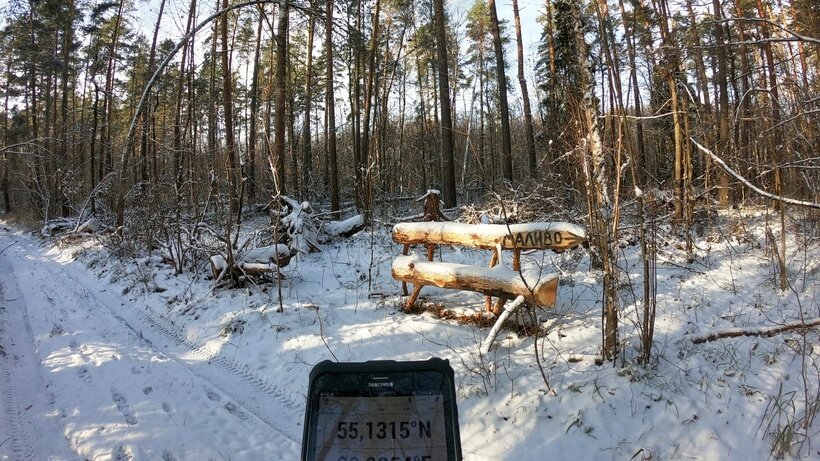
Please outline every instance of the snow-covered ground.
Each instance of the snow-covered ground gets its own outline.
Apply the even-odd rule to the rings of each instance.
[[[589,254],[582,247],[560,254],[539,251],[525,256],[525,265],[539,265],[561,273],[556,309],[539,313],[546,332],[537,339],[505,329],[489,355],[478,351],[490,328],[462,324],[428,314],[402,314],[401,285],[390,277],[390,265],[402,248],[390,240],[389,229],[370,230],[323,246],[322,252],[296,256],[285,269],[281,286],[270,282],[230,290],[213,288],[207,270],[178,274],[156,254],[116,259],[95,238],[59,245],[57,238],[42,239],[0,223],[0,459],[228,460],[298,460],[308,373],[321,360],[360,361],[380,359],[419,360],[434,356],[448,359],[455,370],[462,444],[465,460],[733,459],[820,458],[820,418],[804,419],[820,410],[820,342],[817,328],[765,337],[744,336],[694,344],[691,339],[730,329],[754,329],[819,318],[820,240],[811,223],[796,215],[790,218],[786,252],[791,288],[783,292],[775,287],[762,212],[731,212],[697,241],[694,261],[688,263],[678,241],[660,234],[654,364],[650,367],[638,366],[637,299],[641,298],[641,268],[638,247],[625,238],[620,260],[635,288],[622,290],[621,338],[624,350],[616,363],[596,364],[601,341],[600,274],[589,269]],[[484,308],[479,294],[424,287],[425,300],[466,314]],[[483,265],[489,262],[489,251],[444,247],[440,260]],[[549,388],[536,363],[536,346]]]

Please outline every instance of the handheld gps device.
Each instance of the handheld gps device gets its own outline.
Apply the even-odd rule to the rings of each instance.
[[[425,361],[374,361],[351,363],[320,362],[311,371],[306,410],[301,461],[462,461],[453,369],[446,360],[432,358]]]

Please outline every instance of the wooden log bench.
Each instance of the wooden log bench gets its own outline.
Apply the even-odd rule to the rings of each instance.
[[[419,223],[401,223],[394,226],[392,233],[393,241],[404,245],[403,255],[396,258],[392,265],[392,276],[403,283],[405,296],[407,283],[414,284],[414,290],[406,302],[405,310],[411,311],[423,286],[432,285],[442,288],[467,290],[486,294],[486,309],[499,316],[506,301],[522,296],[531,304],[549,307],[554,306],[558,283],[558,275],[529,272],[521,273],[520,257],[523,250],[546,250],[563,251],[582,244],[586,239],[586,231],[581,227],[573,224],[560,222],[546,222],[508,225],[494,224],[466,224],[447,222],[423,222]],[[492,251],[489,268],[460,264],[432,261],[437,245],[453,245]],[[512,268],[498,265],[503,250],[513,250]],[[416,255],[409,255],[409,249],[413,244],[426,246],[427,258]],[[498,298],[494,306],[491,300],[493,296]]]

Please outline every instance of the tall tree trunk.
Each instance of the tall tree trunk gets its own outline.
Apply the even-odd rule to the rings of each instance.
[[[313,84],[313,55],[314,33],[316,17],[313,8],[309,12],[307,36],[307,42],[305,71],[304,100],[304,118],[302,130],[302,164],[301,173],[302,195],[307,196],[313,184],[313,180],[311,176],[312,166],[312,154],[311,150],[312,146],[311,133],[311,112]]]
[[[439,94],[441,125],[442,182],[442,199],[447,207],[453,207],[457,205],[457,198],[455,184],[454,144],[453,139],[453,128],[451,112],[448,55],[446,37],[446,19],[444,15],[443,0],[434,0],[436,46],[438,66]]]
[[[295,151],[295,145],[298,141],[295,131],[296,110],[295,95],[295,91],[286,91],[286,106],[287,110],[286,127],[286,150],[287,156],[290,160],[290,185],[289,189],[294,191],[294,193],[301,191],[299,171],[299,158]],[[295,87],[295,83],[293,79],[292,61],[288,58],[286,68],[286,78],[287,84],[286,88],[291,88]]]
[[[210,161],[218,156],[217,135],[218,127],[217,112],[218,102],[216,98],[217,90],[216,84],[217,56],[217,39],[219,32],[220,22],[216,21],[213,28],[210,53],[210,63],[208,79],[208,85],[207,118],[207,157]],[[212,188],[215,181],[210,181]],[[220,7],[217,2],[217,9]]]
[[[553,20],[552,0],[545,0],[546,20],[546,32],[549,72],[548,87],[547,91],[550,96],[548,100],[554,103],[546,109],[548,113],[547,120],[554,123],[546,123],[548,130],[554,130],[555,134],[560,132],[560,127],[555,126],[554,120],[556,120],[554,102],[556,100],[557,86],[557,80],[556,76],[557,72],[555,42]],[[548,155],[552,149],[552,142],[548,147]],[[553,156],[549,155],[549,160],[553,161]],[[550,136],[555,138],[554,134]]]
[[[42,144],[48,154],[43,159],[41,163],[43,170],[44,185],[43,189],[46,199],[46,207],[47,219],[51,219],[55,214],[56,204],[58,195],[57,190],[57,185],[61,180],[58,176],[60,173],[57,169],[53,143],[55,127],[54,119],[56,116],[56,105],[57,99],[56,90],[54,86],[56,78],[50,70],[44,70],[43,98],[44,118],[42,127],[43,129],[43,137]],[[56,54],[56,42],[58,38],[55,35],[55,42],[52,48],[51,52]]]
[[[635,129],[636,131],[636,155],[632,161],[637,165],[641,165],[641,168],[637,168],[634,179],[637,185],[645,182],[644,174],[646,170],[644,166],[647,158],[645,146],[644,134],[642,116],[642,105],[637,74],[636,54],[635,38],[637,26],[637,19],[634,14],[631,30],[626,30],[625,34],[629,59],[631,89],[633,96],[634,109],[636,117]],[[619,7],[622,18],[626,18],[626,14],[623,0],[619,0]],[[642,0],[634,0],[639,2]]]
[[[767,163],[773,163],[777,162],[776,153],[784,154],[782,145],[783,141],[780,128],[781,112],[779,96],[779,90],[773,53],[771,39],[771,34],[768,23],[763,22],[760,26],[761,33],[763,40],[763,54],[765,58],[765,68],[764,72],[768,79],[768,98],[770,103],[771,119],[770,124],[772,135],[767,137],[768,149],[768,158],[763,160]],[[768,20],[768,11],[761,0],[757,0],[757,8],[759,17],[764,20]]]
[[[233,110],[234,104],[233,95],[232,72],[230,62],[230,56],[228,40],[228,28],[229,14],[224,14],[220,20],[221,50],[221,63],[223,83],[223,100],[225,147],[226,151],[229,210],[229,221],[238,216],[239,210],[239,203],[237,171],[238,167],[234,129],[234,119]],[[228,0],[222,0],[222,9],[228,8]]]
[[[99,86],[93,76],[91,82],[94,88],[94,101],[92,107],[92,124],[89,145],[89,161],[90,189],[92,190],[96,187],[97,181],[97,176],[95,171],[96,161],[97,163],[96,152],[97,138],[99,122],[99,104],[100,100],[99,93],[100,93]],[[95,211],[95,200],[92,198],[91,204],[92,212]]]
[[[374,122],[374,138],[378,141],[375,150],[375,171],[372,178],[378,177],[380,190],[391,193],[396,184],[395,180],[391,177],[391,172],[386,166],[386,138],[389,120],[389,113],[388,109],[390,91],[394,82],[396,66],[390,65],[391,55],[390,51],[391,39],[392,18],[388,16],[388,24],[386,30],[382,57],[381,88],[376,111],[374,117],[378,114],[378,122]],[[400,60],[403,44],[404,31],[400,35],[396,61]]]
[[[193,40],[183,47],[182,52],[182,59],[180,60],[179,71],[176,88],[176,98],[174,114],[172,146],[174,163],[174,176],[176,209],[179,210],[180,206],[183,182],[184,177],[182,155],[183,148],[182,144],[183,132],[182,120],[183,104],[186,80],[186,66],[189,50],[193,45]],[[196,0],[191,0],[189,9],[185,35],[189,34],[194,22],[196,10]]]
[[[88,108],[89,92],[88,88],[90,63],[86,62],[83,71],[84,76],[83,81],[83,88],[81,93],[73,92],[72,111],[79,114],[76,122],[79,129],[74,131],[71,137],[72,149],[72,154],[76,153],[76,165],[75,169],[79,179],[80,195],[87,196],[91,189],[88,187],[91,181],[85,174],[86,156],[87,152],[85,146],[86,139],[85,135],[86,127],[86,112]]]
[[[357,183],[357,194],[359,198],[360,208],[365,218],[365,222],[369,221],[370,214],[371,174],[371,141],[371,114],[373,107],[374,90],[375,86],[374,81],[376,73],[376,59],[380,22],[380,16],[381,0],[375,0],[371,31],[370,43],[367,56],[368,62],[365,78],[366,78],[364,99],[363,118],[360,128],[361,142],[357,165],[357,169],[361,176],[361,181]]]
[[[28,125],[29,131],[35,139],[41,137],[39,119],[41,115],[40,110],[40,89],[38,85],[38,72],[34,62],[27,62],[24,67],[25,71],[26,91],[26,106],[31,108],[29,116],[26,119]],[[32,49],[36,49],[37,43],[35,29],[35,14],[33,6],[28,10],[29,45]],[[34,179],[36,187],[42,187],[45,181],[42,174],[40,162],[34,164]],[[38,202],[37,207],[42,209],[42,204],[39,197],[34,197]]]
[[[624,145],[632,181],[634,187],[637,213],[644,284],[643,285],[643,310],[639,329],[641,338],[641,361],[645,364],[649,363],[652,351],[656,308],[655,288],[654,252],[648,244],[644,200],[644,194],[639,190],[641,185],[638,181],[638,168],[631,136],[628,131],[626,104],[624,100],[620,64],[616,48],[611,45],[615,40],[607,3],[603,1],[598,1],[596,10],[602,32],[602,49],[605,53],[607,66],[610,70],[610,77],[613,83],[611,90],[614,95],[614,103],[616,104],[619,124],[617,142]],[[616,175],[615,212],[609,230],[613,236],[617,234],[620,218],[619,208],[620,170],[621,161],[619,153],[615,160]],[[620,1],[621,12],[623,17],[623,1]],[[631,78],[636,73],[633,68]],[[637,85],[633,91],[638,92]]]
[[[189,128],[185,131],[190,139],[189,151],[187,156],[183,157],[184,163],[184,169],[188,184],[187,191],[187,203],[189,212],[193,212],[195,204],[198,204],[196,196],[197,185],[195,180],[194,159],[202,154],[199,143],[202,121],[199,113],[194,114],[189,110],[186,126]],[[189,107],[201,107],[195,89],[195,82],[196,76],[194,72],[188,72],[186,82],[189,99]],[[191,69],[195,67],[195,62],[194,49],[195,43],[193,40],[189,56],[188,68]],[[199,189],[204,191],[207,187],[207,181],[202,181],[206,183]],[[207,154],[203,157],[207,158]]]
[[[398,131],[399,129],[399,139],[397,152],[398,158],[396,163],[399,167],[397,173],[397,187],[399,192],[404,192],[406,184],[405,180],[409,176],[406,168],[403,168],[404,162],[405,140],[405,133],[407,98],[407,79],[409,72],[402,72],[401,77],[400,92],[399,90],[400,98],[399,121]],[[405,53],[402,59],[404,69],[409,69],[409,53]]]
[[[2,156],[3,162],[3,174],[0,180],[0,191],[3,195],[3,209],[6,214],[12,212],[10,196],[9,171],[11,168],[11,158],[8,152],[4,152]],[[9,91],[4,91],[3,118],[3,147],[8,146],[10,142],[8,121],[9,115]],[[6,78],[7,85],[12,75],[8,63],[12,60],[7,57]]]
[[[703,101],[704,114],[700,118],[700,126],[705,127],[710,127],[714,125],[714,117],[709,89],[706,67],[704,60],[701,32],[697,26],[698,24],[691,0],[686,0],[686,8],[690,23],[690,28],[689,33],[692,44],[690,53],[690,57],[694,62],[698,93],[696,97],[699,101]],[[694,161],[689,161],[694,175],[695,169]],[[711,129],[705,129],[706,133],[711,133]],[[702,164],[698,164],[698,169],[702,168]],[[715,144],[709,139],[709,144]]]
[[[754,123],[753,119],[751,103],[752,99],[748,93],[750,89],[750,80],[751,72],[747,44],[748,36],[746,32],[746,25],[744,21],[738,21],[735,25],[738,30],[738,36],[740,43],[738,50],[741,68],[740,75],[740,115],[738,122],[738,150],[748,149],[752,141],[752,132]],[[736,17],[744,17],[741,7],[741,2],[735,0]]]
[[[326,0],[325,23],[325,43],[326,65],[325,74],[326,84],[325,99],[327,123],[326,151],[328,167],[330,174],[330,183],[331,211],[338,212],[340,208],[337,153],[337,141],[335,119],[334,65],[333,50],[333,0]]]
[[[189,55],[193,53],[193,38],[183,46],[182,55],[179,66],[179,73],[176,85],[176,98],[174,110],[174,118],[172,130],[173,134],[172,138],[174,187],[174,211],[177,224],[175,228],[175,237],[177,250],[173,258],[176,274],[182,273],[185,259],[182,250],[182,236],[181,231],[184,171],[183,158],[183,146],[182,142],[183,134],[182,118],[183,104],[183,97],[186,85],[186,67]],[[185,36],[189,34],[194,24],[196,9],[196,0],[191,0],[188,15]],[[151,121],[152,126],[154,117],[152,110]],[[163,119],[166,112],[163,111]]]
[[[478,165],[484,176],[485,181],[490,172],[487,166],[493,166],[492,159],[488,161],[486,153],[486,132],[485,121],[486,117],[485,96],[485,90],[486,84],[485,79],[486,73],[484,59],[484,47],[483,43],[479,43],[478,55],[479,63],[479,92],[478,96],[479,102],[479,124],[478,147]],[[494,182],[495,178],[493,176],[489,181]]]
[[[504,60],[503,47],[501,39],[499,22],[495,2],[495,0],[488,0],[488,5],[490,13],[492,34],[496,58],[496,68],[499,98],[499,113],[501,121],[501,143],[502,169],[503,177],[509,181],[513,181],[513,174],[509,112],[507,96],[506,68]]]
[[[533,131],[533,126],[528,87],[524,72],[524,63],[523,44],[518,4],[518,0],[513,0],[513,8],[516,32],[518,65],[518,79],[522,94],[524,115],[526,146],[530,175],[531,178],[537,179],[538,175],[536,151],[535,141]]]
[[[604,360],[614,360],[618,353],[618,304],[615,259],[610,247],[611,238],[609,225],[613,210],[609,192],[609,180],[598,121],[598,101],[595,95],[592,64],[582,27],[578,2],[571,5],[573,25],[573,33],[578,52],[578,65],[580,72],[583,101],[583,114],[586,131],[587,151],[583,159],[583,166],[587,184],[591,235],[599,251],[601,267],[603,274],[602,352]]]
[[[5,213],[10,213],[12,210],[10,198],[9,171],[11,167],[11,163],[10,158],[7,154],[4,154],[4,165],[2,178],[0,178],[0,191],[3,195],[4,199],[3,201]]]
[[[275,38],[277,55],[275,71],[276,79],[274,110],[274,147],[272,163],[275,167],[274,175],[276,182],[276,192],[282,194],[286,193],[285,176],[285,147],[286,94],[287,82],[287,40],[289,13],[289,0],[282,0],[277,26],[277,33]]]
[[[421,167],[422,189],[429,188],[427,169],[427,140],[428,136],[427,129],[427,110],[425,101],[426,97],[425,79],[422,71],[421,62],[419,55],[421,53],[415,53],[416,59],[416,63],[417,79],[419,87],[419,110],[420,114],[419,141],[419,148],[421,155]]]
[[[116,56],[118,52],[119,37],[125,0],[120,0],[115,20],[109,51],[106,76],[103,111],[103,121],[101,141],[100,166],[99,170],[100,180],[107,174],[113,171],[113,144],[112,139],[114,103],[114,87],[116,72]],[[128,173],[129,167],[128,162],[131,151],[123,147],[119,175],[119,182],[115,207],[116,213],[116,224],[118,228],[122,229],[124,225],[125,201]]]
[[[732,152],[729,119],[729,101],[727,76],[727,56],[724,35],[724,28],[720,21],[724,18],[719,0],[713,0],[713,10],[715,22],[714,28],[718,71],[715,77],[718,85],[718,110],[719,128],[718,151],[725,161],[730,160],[726,154]],[[728,206],[730,201],[729,176],[725,173],[719,170],[719,202],[722,207]]]
[[[353,91],[348,91],[350,99],[351,138],[353,154],[354,198],[357,209],[362,211],[366,205],[362,201],[362,191],[363,174],[360,166],[362,162],[361,116],[361,102],[362,94],[361,83],[363,46],[361,42],[362,32],[362,2],[357,2],[355,13],[355,23],[351,30],[350,17],[350,9],[348,9],[348,31],[352,30],[356,35],[351,40],[350,31],[348,38],[351,42],[349,53],[353,54],[348,60],[348,69],[349,87]]]
[[[249,130],[248,137],[248,155],[246,172],[247,182],[246,189],[249,203],[254,203],[256,200],[256,184],[257,180],[256,167],[258,143],[257,137],[258,133],[259,89],[259,75],[261,56],[261,40],[264,21],[263,18],[264,13],[262,4],[258,7],[260,12],[257,28],[252,77],[251,79],[250,98]]]
[[[677,77],[680,71],[680,59],[678,51],[674,45],[675,41],[668,26],[670,17],[667,0],[658,0],[655,7],[660,19],[659,24],[663,46],[666,51],[665,60],[665,65],[662,72],[665,77],[669,94],[673,123],[674,149],[674,177],[673,181],[674,197],[674,218],[676,226],[680,226],[684,216],[685,198],[683,182],[685,166],[684,165],[683,126],[682,117],[686,116],[680,112],[677,84]]]
[[[119,38],[123,11],[124,10],[125,0],[120,0],[115,20],[111,41],[109,45],[104,97],[103,126],[103,137],[101,157],[100,180],[102,180],[103,176],[113,170],[113,156],[112,129],[114,106],[114,88]],[[121,167],[121,179],[124,179],[127,172],[127,156],[125,152],[123,156],[124,163]],[[124,195],[125,191],[120,191],[120,195]]]
[[[145,182],[149,180],[148,167],[148,163],[149,151],[153,151],[153,140],[148,139],[153,136],[154,117],[152,104],[148,104],[142,113],[141,143],[140,150],[140,180]],[[152,39],[145,79],[146,83],[153,74],[155,70],[156,51],[158,36],[165,5],[165,0],[161,0]]]
[[[70,143],[69,134],[70,117],[69,106],[69,83],[71,67],[71,49],[73,45],[73,33],[75,10],[74,0],[69,0],[66,4],[66,9],[65,28],[63,32],[62,50],[61,89],[61,95],[60,114],[61,120],[58,128],[59,146],[58,160],[64,165],[64,169],[69,170],[71,163],[69,156],[69,147]],[[63,183],[58,186],[61,209],[61,213],[65,218],[70,212],[70,202]]]
[[[265,105],[265,109],[263,117],[264,123],[263,122],[264,135],[263,140],[264,150],[273,181],[277,181],[276,172],[276,159],[273,140],[274,138],[272,125],[273,103],[275,96],[274,80],[275,76],[275,72],[268,72],[265,85],[266,92],[263,94]],[[272,67],[275,67],[275,46],[269,46],[268,61]],[[274,195],[277,195],[278,186],[274,183],[272,188],[268,188],[268,192]],[[275,32],[271,24],[271,33],[275,41]]]

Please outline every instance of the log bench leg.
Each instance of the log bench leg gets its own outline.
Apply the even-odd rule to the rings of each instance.
[[[403,296],[407,296],[408,294],[408,290],[407,283],[403,281],[402,284],[402,290]],[[406,256],[409,254],[409,250],[410,246],[409,244],[404,244],[403,249],[403,255]]]
[[[414,312],[414,305],[419,295],[423,285],[415,285],[412,295],[408,299],[404,309],[406,313],[407,312]]]
[[[494,312],[493,305],[492,296],[486,295],[485,298],[485,311],[489,313]],[[499,255],[495,247],[492,251],[491,258],[489,265],[490,268],[495,267],[498,263]]]
[[[416,285],[406,304],[404,308],[405,312],[414,312],[414,305],[420,293],[421,289],[424,285]],[[437,245],[433,244],[427,244],[427,261],[434,261],[435,250]],[[405,243],[404,248],[404,255],[408,255],[410,245]],[[404,295],[407,295],[407,282],[402,282],[403,291]]]
[[[503,311],[504,305],[507,300],[507,298],[503,297],[499,297],[496,302],[494,307],[493,308],[492,312],[497,318]]]

